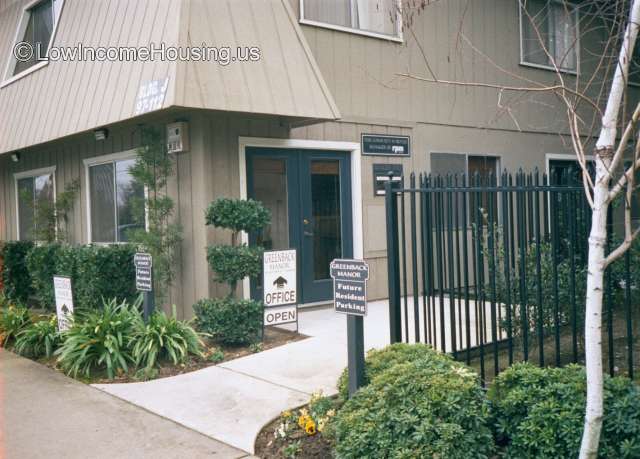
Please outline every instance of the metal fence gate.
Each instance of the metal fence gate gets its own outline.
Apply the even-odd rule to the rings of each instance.
[[[391,179],[386,185],[386,212],[390,329],[392,342],[425,342],[477,368],[483,381],[491,378],[516,361],[531,361],[541,365],[562,365],[583,360],[584,312],[586,281],[587,242],[591,214],[581,183],[567,179],[560,183],[549,183],[548,177],[537,172],[526,174],[520,171],[516,174],[456,176],[411,175],[408,188],[393,189]],[[638,334],[639,267],[631,266],[631,253],[607,270],[604,312],[605,366],[611,374],[626,374],[632,377],[639,363],[634,348],[634,336]],[[610,245],[616,242],[615,210],[609,217]]]

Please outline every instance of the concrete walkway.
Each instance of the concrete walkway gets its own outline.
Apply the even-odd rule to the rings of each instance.
[[[231,447],[85,385],[36,363],[0,349],[0,458],[13,459],[58,458],[80,459],[121,458],[238,458],[247,457],[247,453]]]
[[[100,389],[211,437],[253,454],[256,436],[264,425],[279,415],[283,410],[305,404],[313,392],[321,390],[328,396],[336,393],[336,381],[347,363],[346,317],[329,308],[301,312],[299,330],[310,338],[183,375],[140,383],[95,385]],[[365,349],[380,348],[389,343],[388,301],[369,302],[369,311],[364,321]],[[447,298],[443,304],[447,351],[451,346],[449,304]],[[414,324],[412,299],[408,300],[409,325]],[[475,322],[474,304],[471,303],[470,322]],[[413,325],[409,326],[409,342],[414,341]],[[472,325],[471,345],[475,344],[475,326]],[[420,311],[420,325],[425,321]],[[441,313],[435,311],[438,321]],[[422,324],[419,332],[424,336]],[[458,349],[464,347],[459,342]]]
[[[305,404],[313,392],[321,390],[328,395],[336,393],[336,381],[347,362],[346,316],[329,309],[305,311],[300,314],[300,332],[311,337],[304,340],[183,375],[140,383],[95,385],[100,389],[211,437],[253,454],[256,436],[264,425],[277,416],[285,409]],[[387,302],[372,302],[365,320],[365,349],[384,347],[389,342]]]

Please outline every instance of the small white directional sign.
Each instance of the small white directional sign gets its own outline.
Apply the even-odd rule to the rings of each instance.
[[[138,291],[149,292],[153,290],[152,279],[152,256],[147,253],[136,253],[134,257],[134,263],[136,270],[136,288]]]
[[[54,288],[54,292],[58,325],[59,331],[64,331],[69,329],[71,324],[71,319],[74,309],[71,281],[70,277],[60,276],[53,276]]]
[[[263,300],[265,307],[270,307],[279,306],[297,303],[297,274],[296,249],[289,250],[269,251],[264,252],[263,267],[263,271],[264,275],[263,280],[264,289]]]
[[[369,267],[367,263],[362,260],[346,259],[334,259],[330,265],[330,274],[334,281],[334,307],[336,312],[354,315],[365,316],[367,312],[366,282],[369,276]]]

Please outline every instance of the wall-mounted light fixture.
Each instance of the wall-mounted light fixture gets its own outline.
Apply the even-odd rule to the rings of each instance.
[[[21,156],[20,152],[16,152],[11,154],[11,160],[16,163],[18,163],[20,160]]]
[[[94,130],[94,134],[96,142],[97,141],[103,141],[107,139],[109,134],[109,133],[108,129],[104,128],[100,129]]]

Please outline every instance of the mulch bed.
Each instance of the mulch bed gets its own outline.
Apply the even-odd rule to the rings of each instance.
[[[165,378],[187,373],[216,365],[248,355],[256,353],[252,346],[226,346],[217,344],[205,339],[206,346],[205,353],[207,355],[216,350],[222,350],[225,358],[216,362],[191,356],[184,364],[174,365],[169,362],[163,362],[159,368],[157,376],[151,379]],[[286,344],[306,339],[308,336],[291,331],[271,327],[265,330],[265,334],[260,351],[272,349]],[[114,379],[109,379],[106,374],[94,373],[91,378],[85,378],[79,375],[77,379],[89,384],[109,384],[139,382],[143,380],[136,376],[136,370],[131,370],[127,373],[116,375]],[[42,358],[38,362],[56,370],[61,371],[57,366],[55,358],[51,359]]]
[[[255,447],[255,455],[263,459],[280,459],[290,457],[285,454],[285,448],[295,442],[300,442],[299,452],[295,456],[296,459],[324,459],[331,458],[333,449],[330,443],[320,433],[310,436],[301,431],[297,431],[285,439],[275,437],[275,432],[280,423],[279,417],[266,426],[259,434],[256,440]]]

